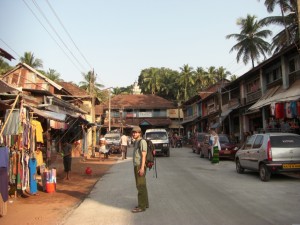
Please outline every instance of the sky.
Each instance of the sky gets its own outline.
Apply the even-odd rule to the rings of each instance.
[[[241,60],[238,64],[236,58],[236,50],[230,53],[230,49],[236,44],[236,39],[225,39],[226,34],[240,33],[239,26],[235,25],[238,18],[247,16],[247,14],[254,15],[259,19],[273,15],[280,15],[279,10],[272,14],[268,13],[264,4],[264,0],[218,0],[214,1],[200,0],[46,0],[0,0],[0,47],[14,56],[17,60],[7,61],[10,65],[14,66],[19,63],[19,59],[27,51],[33,52],[35,57],[43,61],[43,70],[47,71],[51,69],[56,70],[64,81],[78,83],[84,80],[82,74],[93,70],[96,75],[96,82],[106,87],[125,87],[133,84],[138,78],[142,70],[151,67],[163,67],[178,71],[186,64],[195,69],[199,67],[206,69],[211,66],[219,67],[223,66],[228,71],[238,76],[242,75],[251,68],[251,63],[245,66]],[[281,29],[271,25],[269,28],[275,35]]]

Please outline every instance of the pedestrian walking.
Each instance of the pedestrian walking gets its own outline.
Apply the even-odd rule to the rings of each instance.
[[[132,129],[132,134],[134,141],[133,159],[134,171],[136,186],[138,193],[137,198],[138,196],[138,205],[131,211],[134,213],[142,212],[146,210],[146,208],[149,208],[148,194],[146,182],[146,163],[147,145],[146,141],[142,138],[141,128],[137,126]]]
[[[219,162],[219,150],[221,150],[220,142],[219,141],[219,137],[217,133],[216,133],[214,129],[211,129],[210,132],[211,133],[211,137],[210,137],[212,145],[211,144],[212,152],[212,161],[210,161],[214,164],[220,163]]]
[[[66,174],[66,175],[65,179],[68,180],[70,179],[71,166],[72,162],[72,145],[66,141],[64,141],[62,147],[63,160],[64,170]]]
[[[121,144],[122,160],[126,159],[127,157],[127,151],[128,143],[129,141],[127,136],[123,133],[123,135],[121,137],[120,144]]]

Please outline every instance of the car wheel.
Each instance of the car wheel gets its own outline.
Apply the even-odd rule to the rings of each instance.
[[[166,157],[170,157],[170,151],[169,148],[166,152]]]
[[[200,151],[200,158],[204,158],[204,155],[201,149]]]
[[[236,169],[237,173],[241,174],[244,173],[244,169],[241,165],[239,159],[236,159]]]
[[[260,179],[263,181],[269,181],[271,176],[271,174],[269,170],[265,164],[261,164],[259,167],[259,171]]]

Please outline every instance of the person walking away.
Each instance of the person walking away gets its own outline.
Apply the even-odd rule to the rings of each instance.
[[[219,139],[219,137],[217,133],[216,133],[214,129],[211,129],[210,131],[211,135],[212,147],[212,161],[210,161],[214,164],[220,163],[219,162],[219,150],[221,150]]]
[[[63,158],[64,172],[65,170],[66,175],[65,179],[68,180],[70,179],[71,166],[72,162],[72,145],[66,141],[64,141],[63,144],[62,148]]]
[[[129,140],[128,142],[128,138],[123,132],[123,135],[121,137],[121,142],[120,140],[121,144],[122,157],[122,161],[123,160],[127,158],[127,150],[128,144]]]
[[[106,159],[108,159],[108,152],[106,139],[103,137],[100,138],[100,142],[99,157],[99,161],[101,158],[101,152],[103,155],[103,160]]]
[[[145,166],[147,150],[147,145],[146,140],[142,139],[141,128],[137,126],[132,129],[132,135],[134,140],[133,161],[135,179],[136,183],[136,187],[138,192],[138,206],[137,206],[131,211],[134,213],[142,212],[146,210],[146,208],[149,208],[148,193],[146,183],[146,164]]]

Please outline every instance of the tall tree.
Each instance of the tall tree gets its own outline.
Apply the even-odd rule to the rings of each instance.
[[[25,63],[31,67],[35,69],[42,68],[43,66],[43,61],[41,59],[37,58],[34,57],[34,53],[30,52],[26,52],[25,51],[24,56],[20,57],[20,62]]]
[[[197,91],[202,90],[206,87],[206,80],[207,72],[201,67],[197,67],[195,72],[194,75],[194,79]]]
[[[82,73],[84,80],[79,82],[79,87],[85,90],[89,93],[91,93],[93,92],[97,97],[100,92],[101,92],[100,88],[102,88],[105,86],[96,82],[96,76],[95,76],[93,71],[89,71],[88,73]]]
[[[296,42],[299,38],[299,27],[298,20],[297,1],[295,0],[266,0],[265,2],[268,12],[273,12],[275,7],[275,6],[279,6],[281,10],[281,16],[273,16],[267,17],[261,20],[264,24],[268,25],[273,24],[285,27],[273,37],[271,49],[276,53],[280,51],[283,48],[291,44]]]
[[[219,81],[227,79],[227,77],[231,75],[231,74],[230,72],[225,69],[227,68],[225,68],[221,66],[222,67],[217,68],[216,73],[216,79],[218,83]]]
[[[178,83],[183,87],[184,91],[184,95],[183,97],[184,101],[188,100],[189,96],[188,95],[188,90],[193,84],[194,86],[194,81],[193,76],[194,74],[193,67],[191,67],[187,64],[186,64],[182,66],[184,67],[180,67],[180,75],[178,79]]]
[[[241,27],[241,32],[238,34],[230,34],[226,36],[227,39],[234,38],[237,40],[237,44],[232,47],[230,51],[237,50],[237,62],[239,62],[242,56],[245,66],[251,59],[252,67],[255,67],[254,63],[258,61],[261,55],[266,59],[266,54],[270,52],[270,45],[265,39],[272,35],[272,31],[265,29],[264,31],[263,28],[267,25],[262,21],[257,21],[256,16],[252,16],[248,14],[246,18],[238,18],[237,25]]]
[[[0,58],[0,75],[4,74],[10,70],[11,69],[13,68],[6,62],[5,61],[1,56]]]
[[[150,92],[152,94],[156,94],[156,92],[160,90],[159,68],[155,68],[151,67],[153,68],[147,69],[142,71],[143,77],[143,81],[145,86],[145,90],[146,92]]]
[[[54,81],[62,81],[62,79],[60,77],[60,72],[59,74],[56,70],[48,68],[50,69],[46,72],[45,76],[46,76],[50,79]]]

